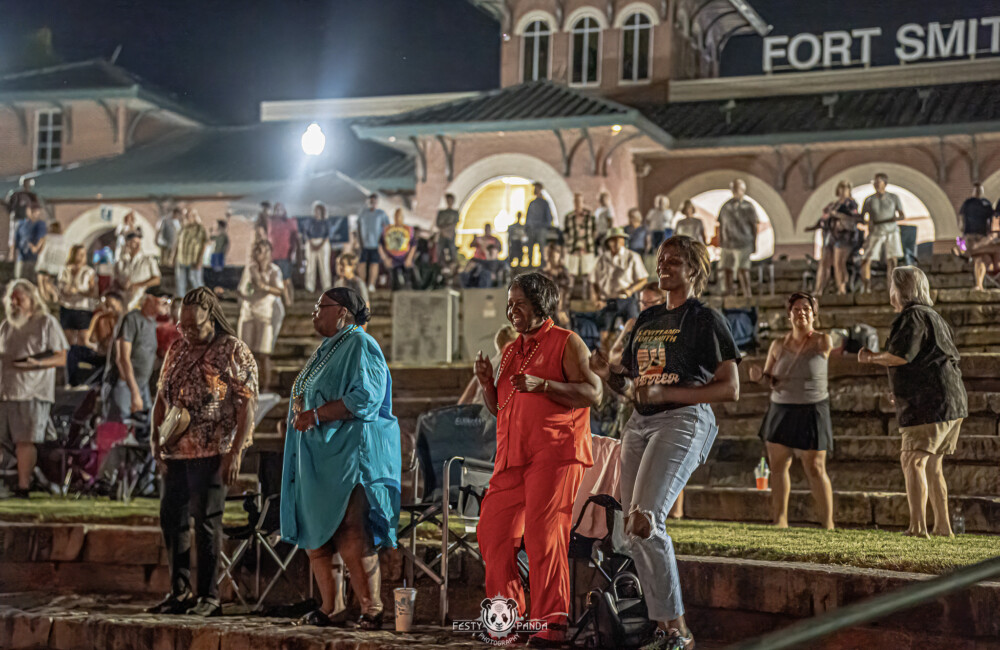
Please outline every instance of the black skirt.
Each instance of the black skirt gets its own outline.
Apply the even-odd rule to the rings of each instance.
[[[762,423],[759,435],[763,441],[780,444],[790,448],[802,450],[833,451],[833,438],[829,399],[813,404],[782,404],[771,402]]]
[[[60,315],[59,319],[61,327],[65,330],[88,330],[93,313],[92,311],[72,309],[60,306]]]

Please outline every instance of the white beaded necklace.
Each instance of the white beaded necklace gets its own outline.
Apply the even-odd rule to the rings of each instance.
[[[338,339],[318,363],[315,362],[321,348],[316,349],[304,368],[299,374],[293,384],[292,393],[293,399],[299,399],[303,396],[311,381],[327,364],[332,357],[339,346],[352,334],[359,328],[355,325]]]

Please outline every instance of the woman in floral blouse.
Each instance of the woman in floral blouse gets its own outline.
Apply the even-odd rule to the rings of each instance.
[[[171,593],[150,611],[154,613],[215,616],[221,613],[216,574],[222,539],[222,519],[227,485],[231,485],[239,474],[242,452],[250,444],[258,393],[257,367],[249,348],[237,338],[212,291],[206,288],[197,288],[184,295],[179,327],[182,337],[168,350],[161,372],[153,414],[152,451],[163,474],[161,493],[160,522],[167,551],[171,576]],[[190,416],[190,422],[168,447],[161,443],[161,429],[169,410],[184,409]],[[197,602],[191,592],[189,516],[195,519],[195,539],[198,559]]]

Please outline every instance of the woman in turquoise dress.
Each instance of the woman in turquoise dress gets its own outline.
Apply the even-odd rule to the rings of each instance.
[[[343,612],[335,612],[336,583],[331,558],[339,552],[350,573],[352,586],[363,611],[358,626],[362,629],[380,629],[383,618],[377,549],[395,547],[399,514],[401,469],[400,430],[391,408],[391,380],[386,361],[377,342],[361,328],[371,317],[362,297],[350,288],[336,288],[323,293],[313,311],[314,329],[325,338],[294,382],[287,424],[281,498],[281,538],[305,549],[322,596],[321,607],[302,618],[301,624],[325,626],[343,624]]]

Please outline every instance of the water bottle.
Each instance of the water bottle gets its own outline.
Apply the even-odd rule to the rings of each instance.
[[[965,519],[961,507],[957,507],[953,513],[952,518],[952,530],[955,535],[965,534]]]

